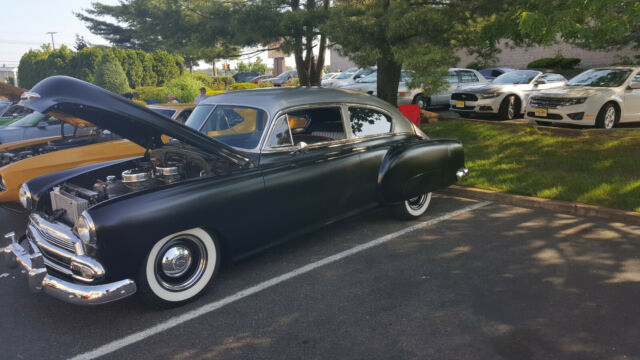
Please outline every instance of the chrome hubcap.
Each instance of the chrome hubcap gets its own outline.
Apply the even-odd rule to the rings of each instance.
[[[164,245],[159,252],[155,260],[156,277],[160,285],[166,289],[172,291],[181,291],[189,288],[198,282],[203,275],[207,265],[207,251],[205,245],[199,238],[188,235],[184,235],[171,240]]]
[[[604,122],[605,128],[611,128],[614,126],[615,122],[616,115],[616,111],[614,107],[610,106],[611,107],[608,107],[606,112],[605,115],[605,120]]]
[[[162,270],[164,274],[168,276],[173,278],[178,277],[184,274],[188,269],[191,263],[192,259],[191,253],[187,247],[181,246],[175,246],[166,251],[162,258]]]
[[[428,195],[424,194],[417,197],[412,198],[408,200],[407,201],[408,206],[413,210],[419,210],[425,205],[427,198],[427,196]]]

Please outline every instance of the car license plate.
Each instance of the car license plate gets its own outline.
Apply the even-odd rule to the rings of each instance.
[[[548,113],[547,109],[540,108],[536,108],[535,111],[535,116],[538,117],[547,117]]]
[[[456,101],[456,107],[461,108],[465,107],[465,102],[463,101]]]

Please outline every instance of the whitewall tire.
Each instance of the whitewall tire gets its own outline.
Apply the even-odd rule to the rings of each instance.
[[[155,243],[149,252],[138,276],[138,281],[140,293],[145,301],[162,306],[176,306],[194,299],[206,288],[217,272],[220,261],[219,247],[216,241],[209,233],[199,228],[195,228],[167,236]]]
[[[427,210],[429,206],[431,199],[432,193],[428,193],[413,198],[405,201],[401,204],[396,206],[395,209],[396,216],[402,219],[407,219],[409,220],[418,218],[424,214]]]

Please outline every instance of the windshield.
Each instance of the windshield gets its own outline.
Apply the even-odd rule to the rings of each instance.
[[[267,122],[267,114],[262,110],[248,107],[227,105],[202,105],[196,107],[187,120],[185,125],[209,136],[214,138],[219,141],[233,147],[244,149],[253,149],[257,147]]]
[[[521,70],[523,71],[516,71],[505,73],[497,77],[493,82],[495,84],[528,84],[541,72],[537,71]]]
[[[39,122],[44,119],[48,119],[52,121],[56,120],[55,118],[47,116],[41,113],[37,112],[32,112],[34,113],[29,114],[18,120],[10,124],[11,127],[30,127],[35,126]]]
[[[297,75],[297,74],[292,71],[287,71],[277,76],[277,78],[284,79],[288,79],[290,75],[294,77]]]
[[[632,71],[629,69],[591,69],[576,76],[567,83],[568,86],[579,86],[602,87],[614,87],[621,86],[628,78]]]
[[[377,72],[374,72],[362,78],[357,82],[359,83],[376,83],[377,81]]]
[[[351,77],[356,72],[354,71],[346,71],[339,74],[334,78],[337,79],[346,79]]]

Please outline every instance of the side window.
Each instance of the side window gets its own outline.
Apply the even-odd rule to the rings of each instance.
[[[445,78],[445,80],[451,84],[455,84],[459,83],[459,80],[457,74],[454,72],[449,72]]]
[[[472,83],[479,82],[478,78],[473,72],[469,71],[459,71],[461,83]]]
[[[491,76],[496,77],[500,76],[501,74],[502,76],[502,72],[498,70],[492,70],[491,72]]]
[[[50,117],[46,119],[45,122],[48,125],[58,125],[62,122],[60,120],[54,117]]]
[[[561,75],[557,74],[553,74],[549,73],[551,74],[547,74],[540,76],[540,78],[538,79],[545,80],[549,83],[557,82],[561,82],[565,81],[565,78]]]
[[[636,74],[632,80],[632,83],[640,83],[640,73]]]
[[[328,142],[347,139],[340,107],[320,107],[294,111],[287,113],[294,144],[302,142],[309,144]]]
[[[184,124],[189,116],[191,114],[192,110],[184,110],[176,117],[176,121],[180,123]]]
[[[392,121],[390,117],[380,112],[371,109],[365,108],[350,107],[349,110],[350,123],[353,135],[357,137],[361,137],[375,135],[390,133],[392,130]]]
[[[268,147],[275,148],[289,146],[293,145],[293,143],[289,126],[288,116],[285,115],[280,117],[277,119],[269,138],[268,143]]]

